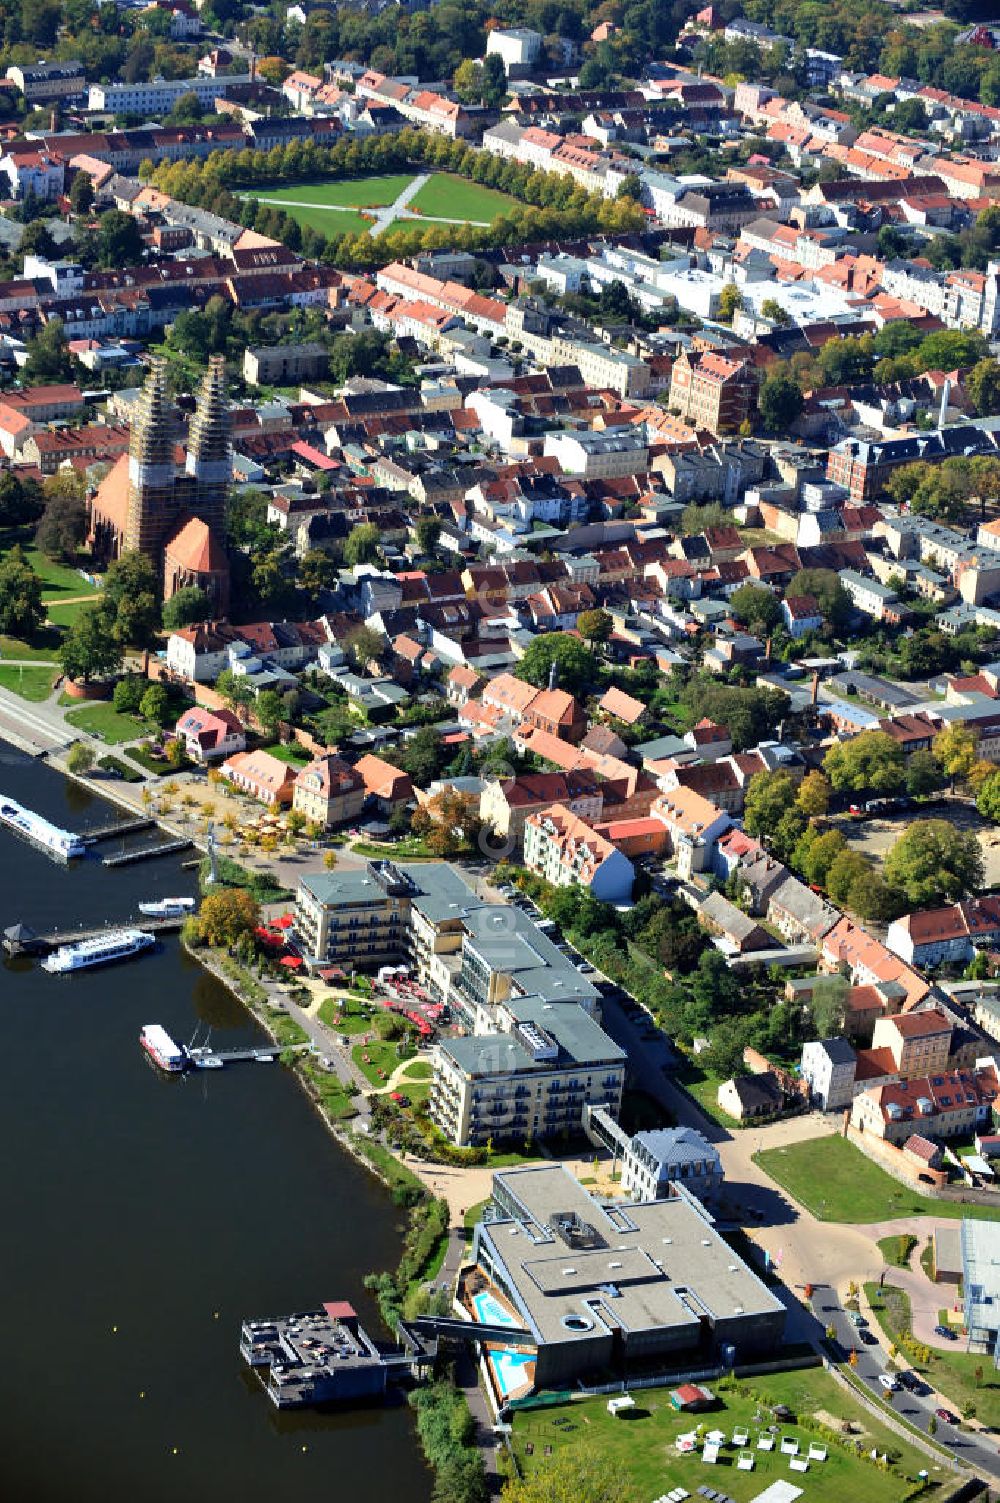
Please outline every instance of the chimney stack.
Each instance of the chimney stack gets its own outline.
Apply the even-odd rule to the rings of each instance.
[[[812,676],[811,703],[814,709],[818,701],[818,691],[820,679],[819,671],[815,670]]]

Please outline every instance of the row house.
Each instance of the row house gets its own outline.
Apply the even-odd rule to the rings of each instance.
[[[286,807],[293,801],[294,772],[289,764],[265,751],[259,750],[251,752],[240,752],[230,755],[221,766],[221,773],[234,787],[269,807]]]
[[[899,982],[905,993],[903,1011],[909,1011],[926,997],[930,989],[926,980],[902,961],[898,956],[868,933],[863,927],[847,917],[842,917],[823,937],[821,956],[823,967],[831,972],[846,968],[853,985],[875,985],[887,981]]]
[[[327,753],[300,770],[295,776],[292,801],[293,809],[300,813],[311,823],[325,829],[354,820],[362,813],[367,795],[365,781],[361,774],[335,754]]]
[[[984,1067],[956,1071],[880,1086],[862,1093],[855,1098],[851,1113],[851,1124],[856,1130],[900,1147],[914,1134],[935,1141],[992,1130],[1000,1086],[996,1066],[991,1063]]]
[[[1000,898],[988,896],[980,899],[970,899],[937,909],[909,914],[893,921],[889,926],[886,938],[888,947],[910,965],[925,968],[943,963],[964,964],[973,958],[979,945],[994,948],[1000,941]]]

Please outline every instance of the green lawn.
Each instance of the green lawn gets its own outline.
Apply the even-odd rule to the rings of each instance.
[[[67,603],[61,603],[49,601],[45,602],[46,613],[48,621],[55,627],[66,628],[74,623],[78,615],[92,603],[91,599]]]
[[[69,724],[92,735],[98,736],[110,744],[121,744],[152,733],[153,727],[139,718],[118,713],[110,703],[91,703],[67,712],[66,719]]]
[[[686,1089],[709,1118],[728,1129],[735,1130],[741,1126],[720,1107],[717,1100],[718,1089],[724,1078],[701,1067],[696,1059],[685,1057],[673,1073],[676,1081]]]
[[[8,659],[19,660],[41,660],[47,663],[55,661],[60,638],[57,633],[47,630],[43,627],[30,643],[10,636],[0,635],[0,660]]]
[[[293,742],[288,744],[275,743],[268,745],[265,749],[273,757],[295,767],[302,767],[312,760],[309,753],[297,743]]]
[[[792,1196],[822,1221],[861,1223],[890,1220],[913,1214],[958,1219],[969,1213],[969,1207],[956,1202],[929,1199],[904,1187],[839,1135],[830,1135],[781,1148],[767,1149],[755,1155],[755,1161]],[[975,1208],[979,1219],[1000,1220],[1000,1208]]]
[[[880,1239],[877,1244],[887,1264],[898,1267],[909,1267],[911,1255],[918,1241],[917,1237],[911,1234],[901,1234]]]
[[[242,195],[281,208],[302,226],[312,228],[330,236],[343,233],[355,235],[365,233],[370,229],[370,223],[359,211],[363,209],[372,210],[393,202],[412,180],[412,174],[395,174],[358,179],[314,181],[290,185],[262,186]]]
[[[954,1350],[929,1349],[929,1360],[914,1361],[912,1352],[904,1348],[907,1359],[960,1414],[971,1417],[971,1405],[978,1420],[991,1427],[1000,1426],[1000,1378],[989,1355],[970,1353],[961,1350],[961,1339],[954,1344]],[[887,1286],[882,1290],[875,1284],[865,1284],[865,1291],[874,1314],[890,1342],[897,1342],[899,1337],[908,1335],[911,1328],[910,1297],[903,1291]],[[977,1370],[982,1376],[981,1384],[976,1378]]]
[[[448,173],[434,173],[409,203],[408,208],[426,215],[457,220],[489,223],[499,214],[510,214],[517,206],[515,200],[503,193]]]
[[[372,1085],[378,1088],[383,1087],[406,1054],[408,1048],[412,1054],[412,1045],[403,1044],[404,1055],[397,1054],[397,1041],[389,1042],[375,1040],[368,1044],[356,1044],[352,1050],[352,1057],[355,1063]],[[379,1076],[379,1069],[384,1073]]]
[[[471,1242],[475,1226],[482,1217],[486,1207],[490,1203],[488,1198],[475,1204],[466,1210],[463,1220],[467,1241]]]
[[[74,568],[48,558],[34,544],[26,545],[21,544],[26,560],[43,583],[43,600],[48,602],[61,596],[72,597],[85,595],[92,596],[99,593],[99,588],[91,584]]]
[[[321,1070],[309,1060],[301,1062],[301,1068],[315,1090],[320,1103],[325,1113],[331,1120],[338,1121],[347,1120],[357,1115],[357,1106],[334,1071]]]
[[[27,701],[40,702],[46,699],[51,691],[54,678],[57,670],[51,667],[34,666],[21,668],[0,662],[0,686],[19,695]]]
[[[359,211],[309,203],[297,203],[282,202],[273,206],[283,210],[303,228],[313,229],[330,238],[344,234],[356,236],[368,233],[372,224]]]
[[[321,1021],[328,1026],[346,1035],[367,1034],[373,1030],[373,1018],[355,1013],[343,1014],[338,1000],[331,997],[323,999],[318,1014]]]
[[[405,1072],[405,1078],[408,1082],[413,1081],[429,1081],[433,1075],[433,1069],[430,1063],[424,1060],[414,1060],[407,1068]]]
[[[244,197],[255,197],[260,201],[280,203],[289,202],[307,202],[318,206],[356,209],[382,207],[393,202],[413,180],[413,174],[408,173],[366,177],[358,179],[316,180],[272,187],[263,185],[239,196]]]
[[[173,767],[165,758],[152,756],[143,745],[128,748],[125,755],[137,763],[154,776],[167,776],[172,775],[189,765],[187,759],[177,768]]]
[[[611,1461],[615,1474],[625,1480],[636,1503],[645,1503],[679,1486],[695,1497],[702,1484],[724,1492],[738,1503],[748,1503],[779,1479],[793,1482],[804,1490],[803,1503],[838,1503],[853,1498],[869,1503],[898,1503],[909,1494],[920,1469],[926,1467],[935,1481],[951,1475],[943,1464],[938,1466],[876,1421],[820,1369],[805,1369],[737,1383],[725,1381],[711,1385],[719,1400],[716,1408],[694,1415],[680,1414],[671,1407],[666,1387],[635,1392],[637,1409],[630,1418],[609,1416],[605,1396],[538,1410],[516,1412],[512,1441],[520,1464],[526,1472],[545,1466],[546,1452],[588,1446]],[[770,1420],[769,1407],[780,1402],[793,1410],[797,1420],[780,1425],[780,1435],[794,1436],[805,1451],[811,1438],[828,1447],[827,1461],[811,1463],[807,1476],[790,1472],[786,1454],[753,1451],[757,1462],[752,1473],[736,1470],[734,1448],[725,1447],[716,1465],[706,1465],[698,1455],[678,1455],[672,1447],[677,1435],[704,1425],[706,1429],[719,1428],[730,1434],[737,1425],[747,1426],[753,1441]],[[859,1450],[888,1454],[894,1465],[885,1471],[865,1454],[839,1446],[816,1418],[817,1412],[858,1423]]]

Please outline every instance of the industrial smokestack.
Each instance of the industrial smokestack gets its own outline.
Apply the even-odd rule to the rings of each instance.
[[[812,676],[811,703],[814,709],[818,701],[818,692],[820,680],[819,670],[815,670]]]

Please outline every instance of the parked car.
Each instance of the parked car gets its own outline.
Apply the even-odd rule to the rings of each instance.
[[[887,1391],[892,1392],[899,1391],[901,1386],[899,1379],[896,1374],[884,1372],[878,1374],[878,1383]]]
[[[855,1311],[849,1313],[849,1318],[856,1327],[860,1328],[868,1324],[867,1319],[859,1312]]]
[[[901,1386],[908,1391],[912,1393],[916,1392],[923,1386],[915,1373],[911,1370],[901,1370],[898,1375]]]
[[[861,1329],[858,1333],[859,1337],[863,1344],[870,1346],[874,1346],[878,1345],[878,1339],[872,1331],[868,1329]]]
[[[944,1339],[951,1341],[957,1341],[957,1335],[950,1327],[939,1324],[933,1328],[934,1334]]]
[[[937,1419],[945,1423],[953,1425],[959,1424],[959,1417],[953,1412],[943,1407],[935,1409],[934,1413]]]

